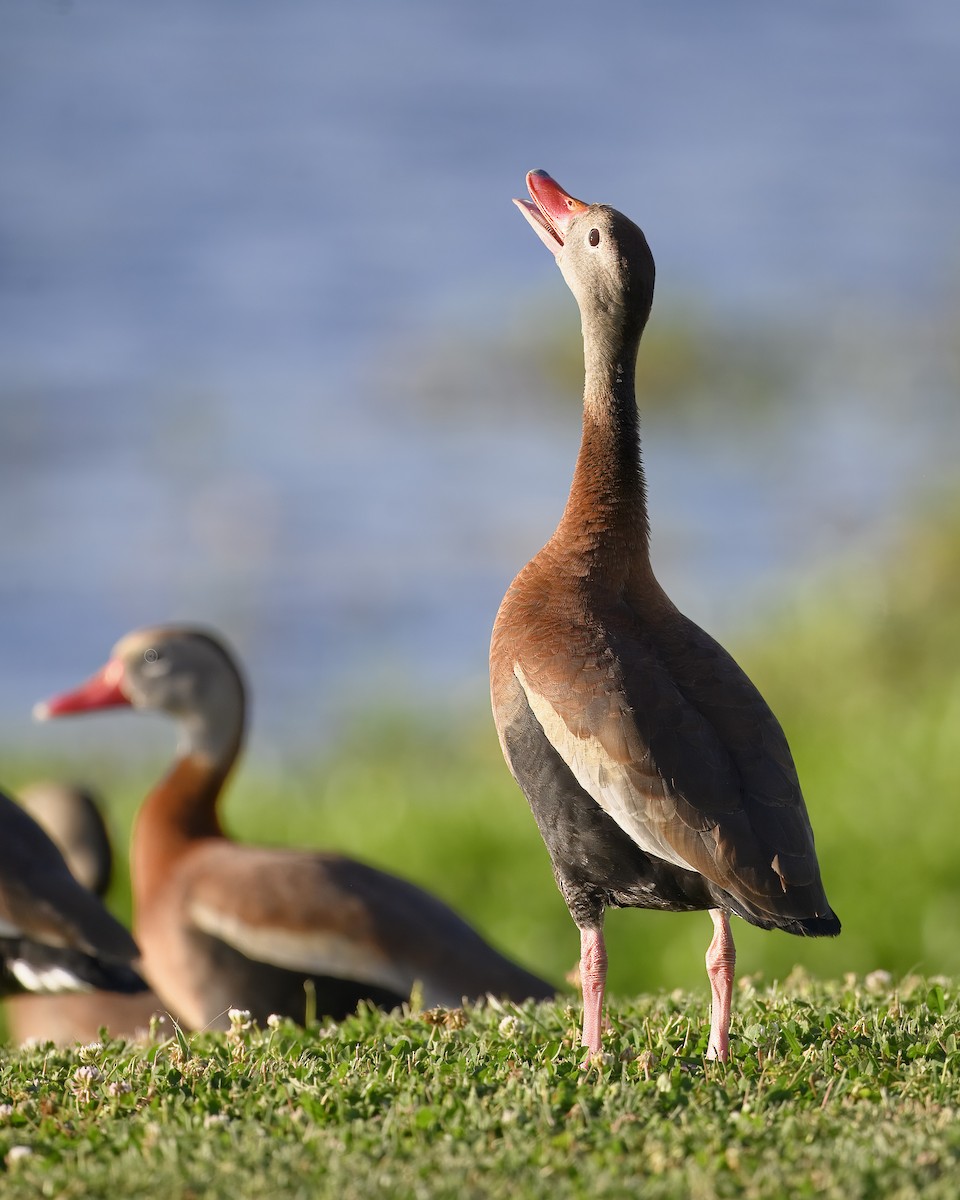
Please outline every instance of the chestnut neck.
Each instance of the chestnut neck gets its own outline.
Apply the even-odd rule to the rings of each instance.
[[[551,544],[574,562],[575,574],[600,580],[618,590],[649,576],[649,529],[635,390],[635,366],[641,331],[624,337],[584,320],[585,381],[582,438],[568,502]]]
[[[168,877],[175,864],[199,841],[225,837],[217,812],[217,804],[225,782],[240,751],[243,736],[242,715],[230,740],[217,739],[215,753],[207,739],[191,737],[189,721],[182,722],[179,752],[171,768],[145,799],[134,822],[131,851],[131,872],[135,917],[139,917]]]

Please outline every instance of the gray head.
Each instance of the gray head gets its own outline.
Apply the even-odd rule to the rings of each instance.
[[[118,642],[105,666],[80,687],[37,706],[35,713],[40,719],[122,705],[165,712],[177,720],[181,729],[181,751],[201,753],[214,758],[236,751],[242,737],[244,713],[244,687],[240,671],[232,655],[214,635],[199,628],[171,625],[150,627],[130,633]]]
[[[621,342],[638,340],[649,315],[653,300],[655,264],[644,234],[634,222],[608,205],[587,204],[566,193],[545,171],[531,171],[526,179],[533,202],[514,200],[554,257],[580,308],[585,332],[596,332]]]

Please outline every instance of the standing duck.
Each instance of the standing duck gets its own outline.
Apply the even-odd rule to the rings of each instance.
[[[208,632],[189,627],[161,626],[130,633],[116,645],[107,664],[83,686],[37,707],[41,718],[119,705],[166,712],[178,723],[179,741],[175,764],[142,804],[133,831],[131,862],[135,933],[142,948],[145,974],[160,998],[180,1020],[192,1028],[227,1028],[230,1007],[247,1010],[261,1024],[273,1013],[303,1022],[308,1011],[304,984],[312,985],[317,1014],[341,1019],[365,999],[389,1009],[408,999],[418,983],[426,1005],[453,1005],[491,993],[516,1000],[553,996],[553,988],[499,954],[445,904],[408,882],[339,855],[289,848],[268,848],[236,843],[225,836],[216,810],[220,793],[240,750],[244,732],[245,692],[238,666],[223,644]]]
[[[0,791],[0,995],[12,995],[21,991],[42,992],[88,991],[95,989],[123,992],[145,991],[145,984],[135,968],[139,950],[127,930],[107,912],[100,900],[75,880],[57,847],[39,825],[6,794]]]
[[[548,174],[535,170],[526,177],[532,201],[515,201],[554,257],[581,311],[585,367],[582,441],[569,498],[557,531],[511,584],[496,617],[491,646],[492,705],[504,756],[528,800],[550,854],[559,887],[581,936],[582,1042],[590,1056],[600,1050],[606,968],[603,921],[606,906],[709,911],[715,930],[705,959],[713,998],[707,1058],[727,1060],[735,952],[729,919],[731,912],[760,927],[811,936],[836,936],[841,927],[824,894],[810,825],[788,744],[775,717],[746,675],[720,645],[678,611],[653,576],[649,554],[649,531],[634,385],[639,342],[651,309],[656,271],[644,234],[633,222],[609,206],[583,203],[566,193]]]
[[[126,994],[97,990],[52,994],[26,993],[9,997],[5,1004],[5,1020],[11,1039],[18,1044],[51,1042],[62,1044],[94,1041],[104,1027],[115,1038],[142,1039],[148,1032],[152,1019],[163,1014],[157,997],[144,986],[143,990]],[[112,874],[113,857],[109,837],[96,800],[86,788],[54,781],[40,781],[18,791],[20,804],[52,838],[76,880],[101,900],[108,889]]]

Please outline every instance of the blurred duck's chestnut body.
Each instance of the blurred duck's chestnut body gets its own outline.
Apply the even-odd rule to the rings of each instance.
[[[389,1009],[408,999],[415,984],[421,985],[424,1003],[454,1005],[490,993],[518,1000],[553,995],[553,988],[499,954],[445,904],[406,881],[339,855],[289,848],[271,848],[235,843],[223,833],[217,811],[218,798],[243,741],[245,698],[241,675],[233,658],[216,636],[194,628],[163,626],[133,632],[118,643],[105,667],[82,687],[40,706],[38,716],[49,717],[118,705],[165,711],[176,719],[181,737],[175,764],[142,804],[134,827],[131,861],[135,932],[142,947],[145,973],[158,995],[180,1021],[192,1028],[227,1028],[229,1008],[245,1009],[261,1024],[273,1013],[303,1022],[315,1002],[316,1015],[343,1018],[363,999]]]
[[[656,580],[649,558],[649,531],[634,387],[635,362],[654,293],[654,262],[641,229],[606,205],[587,205],[564,192],[546,173],[537,171],[526,177],[533,202],[516,202],[554,256],[581,309],[585,376],[582,443],[565,512],[552,538],[514,580],[501,605],[492,634],[491,661],[492,706],[504,756],[529,802],[551,857],[557,882],[581,935],[580,971],[584,1002],[582,1042],[592,1054],[600,1049],[606,962],[602,925],[606,906],[710,911],[715,931],[706,959],[713,1000],[707,1057],[727,1059],[735,953],[728,917],[731,912],[762,928],[813,936],[836,935],[841,927],[824,894],[811,829],[791,755],[781,727],[752,683],[722,647],[676,609]]]

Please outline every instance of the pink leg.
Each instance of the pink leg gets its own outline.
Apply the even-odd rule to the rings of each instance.
[[[583,998],[583,1022],[581,1044],[587,1048],[589,1057],[601,1050],[601,1034],[607,958],[602,930],[581,929],[580,979]]]
[[[728,915],[720,909],[714,909],[709,912],[714,925],[714,934],[705,957],[706,967],[712,991],[711,1025],[706,1058],[710,1060],[726,1061],[729,1053],[729,1034],[732,994],[736,956]]]

